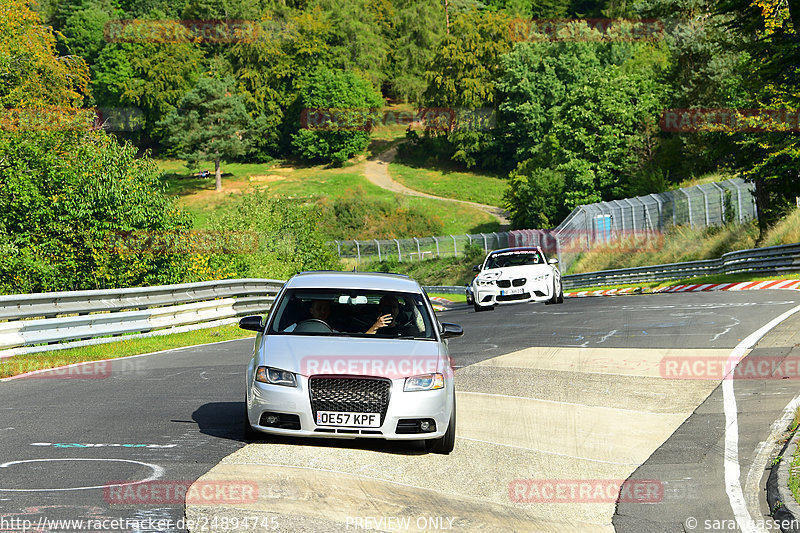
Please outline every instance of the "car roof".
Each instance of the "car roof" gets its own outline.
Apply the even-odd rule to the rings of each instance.
[[[514,247],[512,248],[508,248],[493,250],[487,255],[493,255],[493,254],[509,252],[517,251],[521,252],[528,251],[534,252],[532,251],[543,252],[539,247]]]
[[[330,288],[384,290],[400,292],[413,292],[418,293],[423,292],[418,282],[405,275],[385,273],[337,271],[316,271],[312,272],[304,272],[296,275],[289,280],[286,285],[287,288]]]

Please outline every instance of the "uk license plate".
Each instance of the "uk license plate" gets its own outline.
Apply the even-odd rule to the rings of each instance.
[[[523,287],[519,287],[517,288],[512,288],[501,291],[501,295],[512,295],[521,294],[525,291]]]
[[[324,425],[329,426],[338,426],[357,427],[376,428],[380,427],[380,413],[374,413],[335,412],[327,411],[318,411],[316,417],[316,424],[320,426]]]

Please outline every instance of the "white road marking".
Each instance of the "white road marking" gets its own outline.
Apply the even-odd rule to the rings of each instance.
[[[71,491],[97,489],[103,489],[107,487],[116,487],[140,484],[160,479],[164,472],[164,468],[160,466],[133,460],[117,459],[100,459],[78,458],[67,458],[63,459],[35,459],[12,461],[0,464],[0,468],[6,468],[12,465],[25,463],[40,462],[89,461],[121,462],[132,463],[144,466],[150,468],[153,473],[147,478],[138,481],[85,487],[60,488],[38,489],[10,489],[0,488],[0,492],[40,492]]]
[[[734,393],[733,370],[744,355],[759,340],[774,327],[800,310],[800,305],[780,315],[748,336],[735,347],[729,356],[727,364],[731,371],[722,381],[723,401],[726,425],[725,430],[724,471],[726,492],[738,526],[743,533],[761,533],[762,529],[757,527],[747,508],[740,480],[741,467],[739,463],[738,442],[739,432],[736,400]]]
[[[612,336],[617,333],[617,330],[612,330],[606,335],[601,338],[597,343],[598,344],[605,342],[606,340]]]

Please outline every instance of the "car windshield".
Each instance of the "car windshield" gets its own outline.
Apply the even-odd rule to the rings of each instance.
[[[487,259],[485,269],[489,269],[518,266],[543,264],[544,260],[541,254],[537,251],[510,251],[508,252],[503,252],[490,255]]]
[[[435,339],[433,324],[422,294],[374,290],[310,289],[288,289],[278,303],[270,321],[268,334],[295,335],[349,336],[357,337],[384,338]]]

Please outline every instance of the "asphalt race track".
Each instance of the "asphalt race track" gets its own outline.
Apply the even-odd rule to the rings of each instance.
[[[511,305],[478,314],[465,305],[439,314],[440,320],[463,325],[465,336],[449,341],[456,369],[458,418],[456,450],[448,456],[425,453],[421,445],[372,441],[262,438],[248,445],[243,436],[244,367],[252,349],[252,339],[177,350],[0,382],[0,532],[21,530],[20,521],[27,520],[29,531],[78,531],[76,526],[54,527],[55,520],[93,520],[106,531],[489,531],[703,531],[737,518],[768,519],[761,489],[773,425],[800,390],[795,376],[756,374],[724,383],[713,365],[743,356],[782,361],[798,354],[799,312],[769,330],[751,352],[741,345],[751,334],[800,304],[800,291],[765,290],[568,299],[563,305]],[[182,495],[129,490],[153,479],[167,487],[215,491],[212,499],[185,501]],[[733,473],[737,473],[742,499],[736,494]]]

